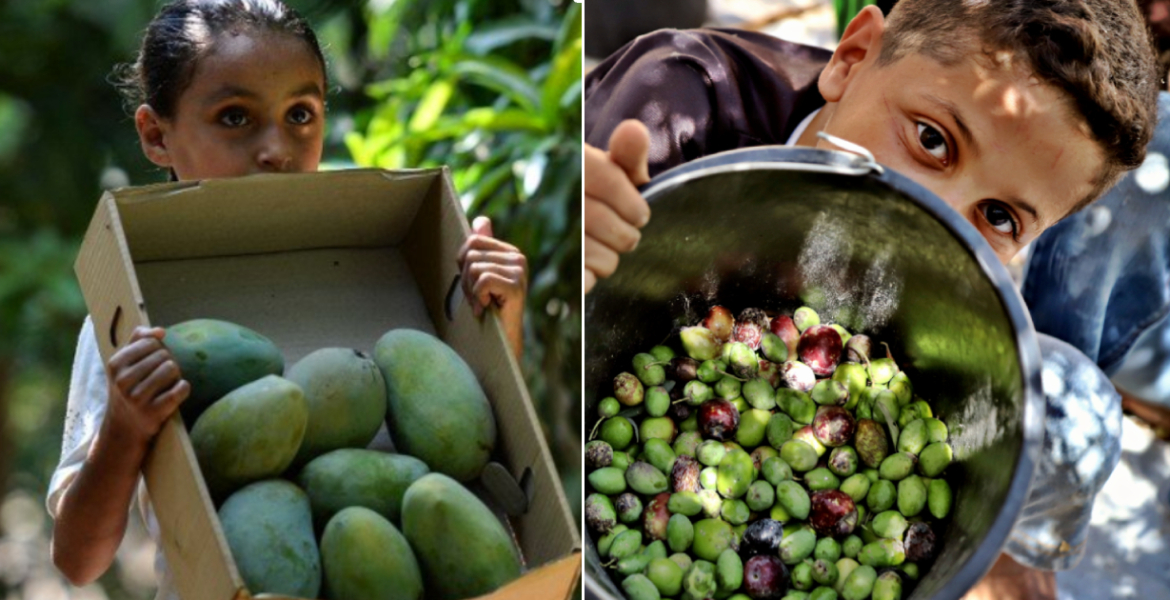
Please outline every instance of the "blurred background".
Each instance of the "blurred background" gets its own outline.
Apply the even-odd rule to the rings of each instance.
[[[328,97],[325,168],[449,166],[468,217],[490,215],[497,236],[518,246],[530,262],[523,370],[578,523],[580,519],[581,355],[580,269],[581,109],[581,5],[567,0],[371,0],[367,2],[285,0],[308,19],[323,44],[332,88]],[[0,3],[0,600],[153,598],[153,545],[134,516],[116,563],[96,584],[73,589],[48,560],[51,523],[43,505],[47,484],[59,458],[70,366],[85,308],[73,271],[78,245],[103,189],[166,181],[166,175],[142,157],[131,116],[109,79],[115,65],[133,60],[143,30],[162,2],[151,0],[12,0]]]
[[[1106,598],[1170,598],[1170,365],[1170,318],[1155,314],[1161,325],[1151,325],[1112,379],[1123,398],[1122,452],[1120,462],[1094,502],[1086,555],[1076,568],[1056,573],[1058,600],[1096,600]],[[887,14],[897,0],[642,0],[634,4],[624,0],[585,0],[585,73],[636,36],[661,28],[721,27],[763,32],[793,42],[835,49],[844,26],[865,6],[875,4]],[[1149,251],[1138,260],[1167,256],[1160,223],[1169,223],[1170,169],[1167,148],[1150,147],[1144,164],[1126,178],[1113,194],[1068,219],[1070,226],[1099,233],[1112,222],[1142,224],[1113,238],[1134,238],[1133,246]],[[1170,0],[1136,0],[1147,20],[1159,57],[1164,91],[1170,69]],[[1026,247],[1007,266],[1018,286],[1022,284],[1031,249]],[[1077,247],[1087,252],[1107,253],[1122,262],[1130,258],[1088,241]],[[1131,295],[1158,283],[1128,280]],[[1082,279],[1064,284],[1101,289],[1102,281]],[[1033,245],[1053,241],[1052,236],[1069,234],[1052,229]],[[1033,311],[1033,321],[1052,320],[1060,316]],[[1070,280],[1086,274],[1068,267]],[[1163,133],[1170,125],[1164,118],[1157,129]],[[1124,297],[1121,284],[1113,291]]]

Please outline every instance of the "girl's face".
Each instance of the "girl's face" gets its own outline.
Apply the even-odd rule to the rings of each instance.
[[[324,76],[322,66],[305,41],[291,35],[267,32],[246,31],[242,33],[224,33],[196,64],[189,85],[179,96],[173,117],[165,119],[145,104],[136,112],[136,123],[144,153],[154,164],[173,169],[179,180],[233,177],[264,172],[316,172],[321,158],[324,133]]]

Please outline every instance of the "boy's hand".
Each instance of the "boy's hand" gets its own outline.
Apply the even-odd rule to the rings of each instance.
[[[523,345],[523,315],[527,289],[527,258],[514,246],[493,237],[491,221],[488,217],[481,216],[474,219],[472,225],[473,233],[460,249],[458,260],[461,270],[461,283],[476,316],[481,316],[486,308],[493,304],[499,308],[499,317],[517,360],[521,358]]]
[[[635,187],[649,182],[648,167],[649,135],[645,126],[637,120],[626,120],[617,126],[610,137],[608,154],[586,143],[584,150],[584,184],[585,188],[584,229],[585,270],[583,274],[584,293],[588,293],[596,283],[597,279],[610,276],[617,268],[620,253],[632,251],[640,240],[640,230],[650,219],[650,207]]]
[[[165,422],[188,396],[190,391],[190,384],[182,379],[178,364],[163,343],[165,333],[164,329],[139,327],[134,330],[128,344],[116,352],[107,364],[107,375],[109,383],[109,398],[108,417],[110,426],[134,441],[146,445],[156,436]]]

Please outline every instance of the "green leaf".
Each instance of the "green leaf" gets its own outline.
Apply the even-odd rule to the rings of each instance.
[[[455,74],[463,77],[465,82],[479,85],[500,93],[527,110],[534,110],[540,99],[540,93],[534,83],[530,80],[527,72],[512,62],[499,57],[486,57],[480,58],[468,57],[455,63],[452,69]]]
[[[373,60],[383,60],[389,56],[392,43],[395,37],[399,32],[399,27],[405,7],[413,3],[403,0],[389,2],[370,2],[367,6],[366,14],[368,30],[367,35],[367,51]]]
[[[549,127],[554,127],[558,121],[561,100],[571,85],[581,80],[581,56],[582,48],[581,39],[572,42],[554,58],[550,72],[543,86],[541,107],[543,116]]]
[[[454,91],[454,83],[450,80],[442,80],[434,83],[429,87],[413,114],[408,125],[408,131],[413,132],[420,132],[433,127],[443,113]]]
[[[552,54],[555,55],[559,54],[566,45],[572,43],[581,39],[582,19],[582,4],[575,2],[568,7],[562,21],[561,27],[554,44]]]
[[[541,23],[528,16],[516,16],[480,26],[476,31],[467,38],[465,45],[466,50],[477,55],[485,55],[497,49],[524,39],[537,39],[551,41],[555,40],[559,33],[557,28],[551,25]]]

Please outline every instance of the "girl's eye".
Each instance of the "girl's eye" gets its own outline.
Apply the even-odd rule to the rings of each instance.
[[[314,113],[310,110],[303,107],[297,107],[290,110],[287,117],[289,122],[298,125],[305,125],[313,121]]]
[[[237,128],[245,126],[249,123],[248,117],[243,111],[237,110],[228,110],[223,112],[222,112],[219,119],[220,123],[230,128]]]
[[[948,163],[949,151],[946,139],[938,130],[931,126],[921,122],[917,123],[917,131],[920,143],[925,150],[945,165]]]
[[[996,203],[986,203],[980,208],[986,221],[996,230],[1002,233],[1011,235],[1013,239],[1018,239],[1019,232],[1017,223],[1010,211],[1005,208],[1001,205]]]

